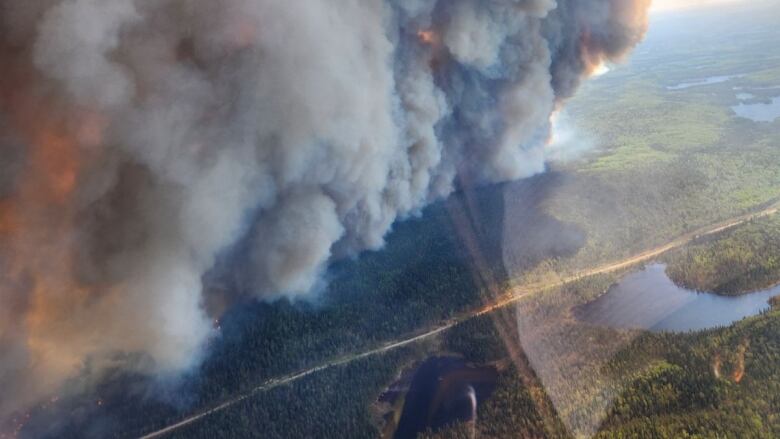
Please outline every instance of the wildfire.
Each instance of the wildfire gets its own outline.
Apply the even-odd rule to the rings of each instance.
[[[739,384],[744,379],[746,372],[745,356],[750,344],[748,339],[743,339],[740,343],[735,352],[736,356],[735,360],[736,363],[733,370],[729,376],[734,383]],[[721,370],[723,362],[720,352],[715,355],[712,367],[715,378],[721,378],[722,374]]]
[[[436,32],[432,30],[420,30],[416,33],[420,42],[426,45],[433,45],[437,44],[438,40],[438,36]]]
[[[591,71],[590,70],[590,75],[595,77],[602,76],[610,72],[611,70],[609,66],[604,62],[602,60],[602,62],[593,67]]]
[[[550,125],[549,131],[546,143],[547,147],[554,144],[559,140],[558,138],[557,127],[560,116],[560,110],[556,108],[550,115],[549,121]]]
[[[594,41],[592,36],[589,30],[585,30],[581,35],[580,44],[580,58],[583,64],[585,77],[596,77],[604,75],[612,70],[607,62],[619,62],[621,58],[621,54],[616,54],[605,51],[601,45]]]
[[[0,109],[8,116],[8,127],[21,144],[26,146],[26,158],[15,179],[14,192],[0,200],[0,249],[11,256],[4,273],[13,282],[23,282],[28,289],[26,307],[14,324],[24,328],[31,368],[46,368],[45,377],[37,384],[42,388],[72,373],[81,363],[83,352],[75,352],[71,342],[79,316],[78,311],[93,298],[90,289],[81,286],[71,273],[73,254],[73,232],[76,227],[76,214],[73,202],[81,174],[93,163],[104,140],[108,119],[98,112],[76,107],[67,107],[61,98],[35,89],[35,70],[19,63],[10,67],[12,72],[0,82]]]
[[[739,346],[737,350],[737,365],[735,369],[732,374],[732,378],[735,383],[739,384],[743,379],[745,375],[746,369],[745,360],[745,356],[746,352],[749,347],[749,340],[743,339]]]

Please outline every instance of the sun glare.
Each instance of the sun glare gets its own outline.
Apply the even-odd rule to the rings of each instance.
[[[651,8],[651,12],[665,12],[712,6],[741,2],[744,0],[654,0]]]

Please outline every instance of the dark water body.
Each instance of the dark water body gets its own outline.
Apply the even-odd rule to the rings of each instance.
[[[768,103],[740,103],[732,107],[732,110],[740,117],[748,119],[757,122],[772,122],[779,118],[780,118],[780,97],[775,97]]]
[[[709,293],[700,293],[679,287],[665,274],[665,264],[653,264],[638,272],[629,274],[602,296],[594,301],[575,309],[575,315],[582,321],[610,327],[647,329],[656,332],[668,331],[683,332],[726,326],[750,316],[754,316],[770,308],[768,300],[780,293],[780,286],[771,289],[734,297],[721,296]]]
[[[467,422],[473,420],[476,414],[476,408],[486,400],[494,391],[498,375],[496,367],[475,367],[467,365],[462,359],[454,357],[435,357],[426,361],[417,369],[406,397],[401,418],[394,439],[416,439],[418,434],[430,429],[435,431],[459,421]]]

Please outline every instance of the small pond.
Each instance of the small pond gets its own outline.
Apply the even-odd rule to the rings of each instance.
[[[767,103],[741,103],[732,107],[732,110],[740,117],[748,119],[757,122],[772,122],[779,118],[780,118],[780,97],[776,97]]]
[[[490,396],[495,387],[498,376],[497,368],[490,366],[479,367],[468,365],[464,360],[454,357],[435,357],[427,360],[416,370],[407,394],[400,421],[394,436],[395,439],[416,439],[419,434],[429,430],[436,431],[453,423],[475,421],[477,408]]]
[[[768,300],[780,293],[780,286],[766,290],[735,297],[731,297],[693,291],[679,287],[667,276],[664,264],[653,264],[640,271],[628,275],[597,299],[575,309],[575,314],[579,320],[610,327],[646,329],[657,332],[666,331],[682,332],[700,330],[729,325],[750,316],[754,316],[770,308]]]

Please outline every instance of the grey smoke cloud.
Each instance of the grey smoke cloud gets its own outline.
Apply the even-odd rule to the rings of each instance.
[[[49,394],[89,363],[96,368],[119,353],[141,353],[147,359],[134,366],[155,373],[174,372],[190,365],[211,333],[211,322],[203,308],[202,275],[213,266],[218,255],[240,241],[249,241],[250,291],[260,299],[308,296],[333,258],[380,247],[393,222],[450,193],[457,175],[470,182],[487,183],[527,177],[545,170],[551,115],[600,61],[616,61],[643,37],[649,0],[325,0],[289,1],[259,0],[5,0],[0,7],[0,155],[0,389],[0,417]]]

